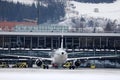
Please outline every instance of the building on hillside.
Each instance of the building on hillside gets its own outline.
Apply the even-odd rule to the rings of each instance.
[[[23,26],[27,25],[26,26],[30,25],[28,26],[32,25],[36,25],[36,23],[28,22],[11,22],[3,21],[5,22],[0,22],[0,31],[6,31],[10,32],[14,30],[12,29],[17,25],[25,25]]]

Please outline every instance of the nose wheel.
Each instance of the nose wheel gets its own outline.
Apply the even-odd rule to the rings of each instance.
[[[58,64],[52,64],[53,68],[58,68]]]

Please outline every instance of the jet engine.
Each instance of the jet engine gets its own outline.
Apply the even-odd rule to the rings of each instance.
[[[42,64],[42,60],[40,59],[36,59],[35,63],[39,68]]]
[[[75,66],[78,67],[80,66],[80,60],[76,60],[74,63]]]

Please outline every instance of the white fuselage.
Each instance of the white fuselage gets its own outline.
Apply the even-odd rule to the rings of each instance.
[[[65,63],[67,59],[68,56],[66,51],[61,48],[58,49],[54,52],[53,61],[52,63],[61,64]]]

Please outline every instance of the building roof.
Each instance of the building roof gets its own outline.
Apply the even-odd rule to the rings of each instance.
[[[15,27],[17,25],[38,25],[36,23],[28,22],[14,22],[2,21],[4,22],[0,22],[0,26],[1,30],[6,31],[12,31],[13,27]]]
[[[82,36],[85,37],[83,36],[94,37],[107,37],[105,36],[110,37],[120,37],[120,33],[69,33],[55,32],[0,32],[0,35],[19,35],[32,36],[63,36],[61,35],[66,36]]]

